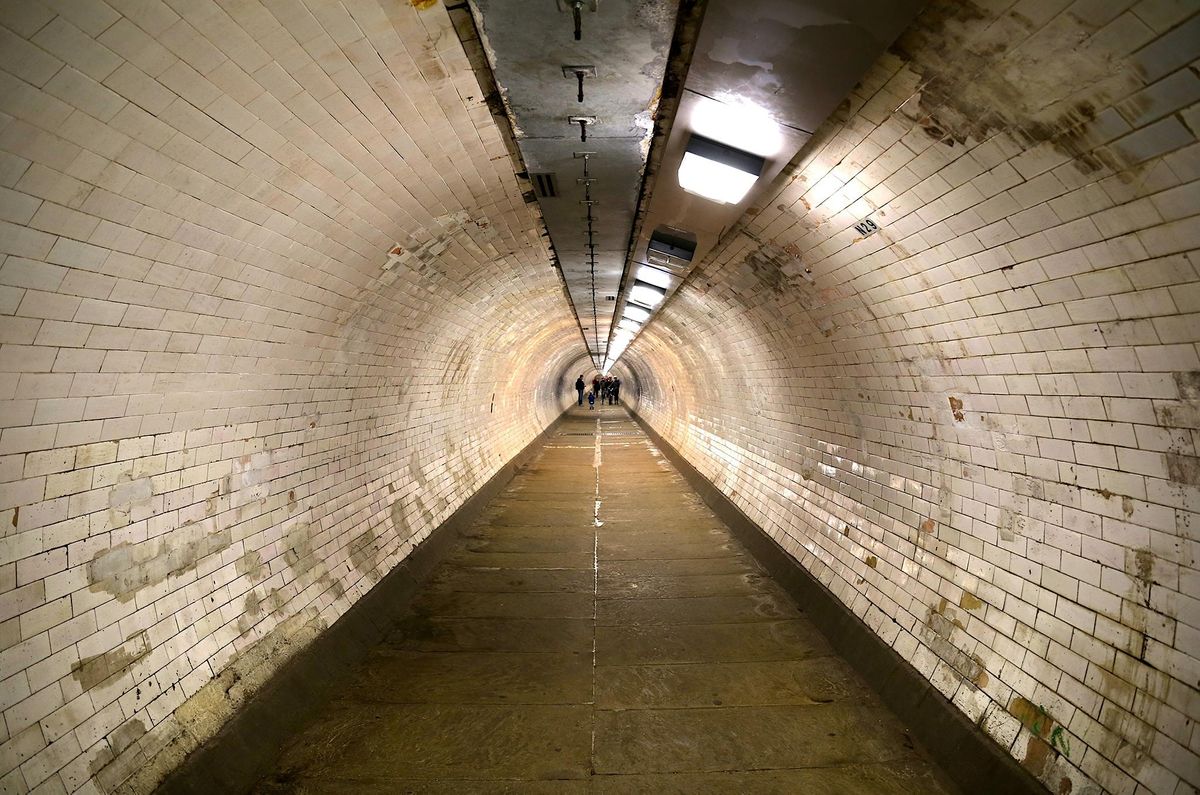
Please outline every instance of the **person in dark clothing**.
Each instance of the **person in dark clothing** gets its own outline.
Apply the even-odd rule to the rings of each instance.
[[[587,395],[588,402],[589,406],[589,410],[594,410],[595,406],[594,407],[596,396],[594,391],[589,391]]]
[[[586,385],[581,373],[577,379],[574,386],[578,394],[578,406],[582,406],[584,399],[584,392]]]
[[[613,397],[614,403],[619,404],[619,394],[621,383],[620,378],[614,378],[612,390]]]

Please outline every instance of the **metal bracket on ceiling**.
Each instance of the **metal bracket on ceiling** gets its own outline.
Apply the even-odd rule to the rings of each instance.
[[[577,41],[581,40],[582,10],[586,6],[589,11],[596,12],[598,9],[599,0],[557,0],[557,6],[560,12],[565,12],[569,11],[572,13],[574,25],[574,39]]]
[[[581,103],[584,101],[584,81],[585,77],[595,78],[597,73],[595,66],[589,65],[563,65],[562,69],[564,77],[577,79],[578,86],[577,97],[577,101]]]
[[[596,124],[599,120],[594,116],[573,115],[568,117],[569,124],[578,124],[580,128],[581,142],[586,142],[587,138],[587,127]]]

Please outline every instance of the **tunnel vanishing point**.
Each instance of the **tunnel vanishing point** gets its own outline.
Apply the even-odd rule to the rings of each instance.
[[[0,16],[0,793],[1010,793],[1196,795],[1200,770],[1200,1],[1170,0],[3,0]],[[621,380],[615,402],[596,378]]]

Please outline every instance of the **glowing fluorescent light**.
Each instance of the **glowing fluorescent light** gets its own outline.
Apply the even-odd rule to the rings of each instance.
[[[670,287],[672,278],[670,274],[657,268],[643,265],[638,268],[636,275],[637,279],[665,289]]]
[[[645,322],[651,315],[650,311],[636,305],[626,304],[623,312],[623,316],[637,322]]]
[[[686,191],[721,204],[737,204],[743,200],[760,175],[765,162],[763,158],[693,134],[678,170],[678,183]]]
[[[776,155],[784,144],[781,128],[764,108],[740,98],[723,97],[718,100],[705,98],[700,100],[691,114],[690,129],[707,138],[765,157]]]
[[[655,307],[664,300],[666,293],[665,289],[640,281],[635,281],[630,293],[631,300],[649,307]]]
[[[617,328],[635,333],[640,330],[640,325],[635,321],[625,318],[620,321]]]

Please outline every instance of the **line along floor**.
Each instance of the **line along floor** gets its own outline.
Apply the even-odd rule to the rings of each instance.
[[[285,747],[275,773],[260,783],[256,792],[718,793],[936,793],[957,791],[908,736],[905,729],[783,591],[763,572],[621,407],[573,409],[540,451],[462,537],[414,601],[412,611],[371,654],[349,686]]]

